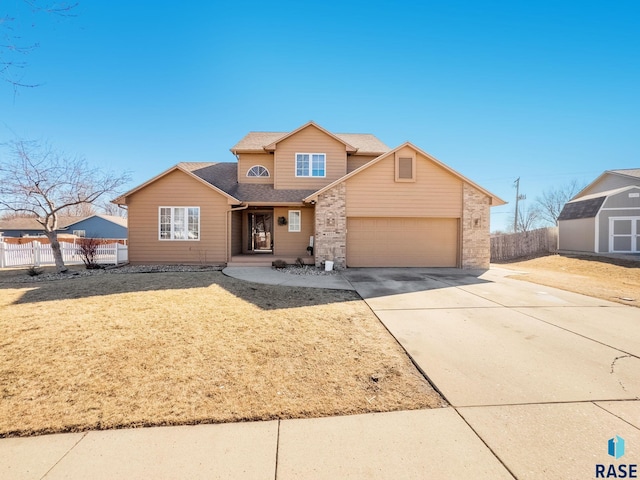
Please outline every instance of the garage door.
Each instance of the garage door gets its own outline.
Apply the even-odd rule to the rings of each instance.
[[[456,267],[458,256],[458,219],[424,218],[353,218],[348,218],[347,229],[347,266],[352,267]]]

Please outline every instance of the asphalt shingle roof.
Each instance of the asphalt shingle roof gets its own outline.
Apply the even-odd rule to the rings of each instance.
[[[241,184],[237,182],[237,163],[226,162],[222,163],[205,163],[187,162],[178,165],[198,177],[242,202],[271,202],[275,203],[288,202],[302,202],[303,199],[315,192],[315,190],[299,189],[280,189],[276,190],[272,184]]]
[[[370,153],[373,154],[380,154],[388,152],[390,148],[372,134],[346,133],[335,133],[334,135],[357,149],[357,153],[362,154]],[[250,132],[237,143],[230,149],[233,151],[264,151],[264,147],[273,143],[291,132]]]
[[[608,172],[624,175],[640,178],[640,168],[636,169],[625,169],[611,170]]]
[[[566,203],[557,220],[567,220],[589,218],[595,217],[607,197],[606,194],[602,196],[579,201],[575,201]]]

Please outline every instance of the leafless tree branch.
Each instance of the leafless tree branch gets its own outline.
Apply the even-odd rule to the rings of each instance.
[[[56,151],[49,146],[34,142],[14,141],[9,143],[7,148],[9,152],[6,159],[0,159],[0,209],[18,215],[29,215],[36,219],[43,227],[51,243],[57,267],[61,271],[67,270],[63,263],[56,232],[60,215],[85,211],[93,211],[93,204],[105,196],[116,193],[118,188],[130,179],[128,173],[118,174],[90,167],[83,157],[71,157]]]
[[[542,195],[536,198],[536,205],[539,212],[540,219],[544,222],[553,226],[557,225],[558,218],[565,204],[585,186],[574,179],[569,183],[565,185],[550,188],[544,191]]]

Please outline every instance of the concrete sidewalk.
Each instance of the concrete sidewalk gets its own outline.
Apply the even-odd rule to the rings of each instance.
[[[316,275],[300,275],[289,273],[270,267],[226,267],[221,272],[227,276],[250,282],[273,285],[278,285],[296,287],[316,288],[346,290],[354,290],[354,287],[337,271],[327,274],[320,272]]]
[[[452,408],[322,418],[245,423],[103,431],[0,440],[0,478],[21,480],[90,479],[263,479],[295,480],[302,479],[396,479],[400,478],[479,479],[514,479],[508,471],[468,426],[462,417]]]

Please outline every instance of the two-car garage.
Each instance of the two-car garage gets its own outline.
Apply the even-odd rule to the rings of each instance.
[[[346,255],[348,267],[413,267],[417,266],[450,267],[458,267],[459,233],[459,219],[454,218],[378,217],[348,217],[347,222],[347,250]]]

